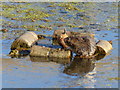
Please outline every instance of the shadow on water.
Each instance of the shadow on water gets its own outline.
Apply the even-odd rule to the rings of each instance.
[[[8,55],[9,57],[14,58],[23,58],[24,56],[24,58],[30,54],[30,50],[20,50],[22,51],[15,50],[11,50]],[[17,55],[14,54],[15,52],[16,54]],[[13,55],[12,56],[12,54],[13,54]]]
[[[92,71],[93,71],[93,70],[95,67],[95,61],[98,60],[99,60],[105,57],[105,55],[97,55],[96,57],[91,59],[85,58],[80,58],[76,56],[73,58],[73,60],[69,58],[58,58],[44,57],[32,57],[34,56],[30,57],[30,60],[33,62],[54,62],[65,65],[65,67],[63,71],[63,73],[73,76],[84,76],[88,73]]]
[[[95,62],[96,60],[100,60],[105,57],[104,53],[103,55],[99,55],[99,53],[97,56],[91,59],[87,58],[80,58],[76,56],[72,59],[73,58],[61,58],[47,57],[38,57],[30,56],[30,60],[33,62],[55,62],[59,64],[65,65],[65,67],[63,71],[63,73],[73,76],[83,76],[92,71],[95,67]],[[30,51],[22,51],[19,53],[21,53],[20,55],[12,56],[9,57],[13,58],[24,58],[29,55]]]
[[[66,64],[70,63],[70,58],[65,58],[67,59],[61,58],[57,58],[45,57],[30,57],[30,60],[33,62],[55,62],[61,64]]]
[[[46,57],[38,56],[40,57],[36,56],[38,57],[33,56],[29,56],[31,61],[34,62],[55,62],[59,64],[65,65],[65,67],[63,71],[63,73],[73,76],[84,76],[88,73],[92,71],[93,71],[93,70],[95,67],[95,61],[100,60],[106,56],[105,54],[98,54],[93,58],[92,59],[86,58],[81,58],[77,56],[69,58],[60,58],[50,57]],[[52,43],[52,39],[48,40],[50,39],[42,39],[44,40],[39,40],[37,43],[37,45],[42,46],[53,48],[61,48],[61,46],[59,45],[53,45]],[[24,58],[30,54],[30,50],[21,50],[23,51],[19,51],[19,55],[9,56],[12,58],[21,58],[25,57]],[[11,50],[10,54],[12,52]]]
[[[103,55],[99,55],[99,53],[97,56],[91,59],[87,58],[80,58],[76,56],[74,58],[72,62],[65,68],[63,72],[69,75],[76,76],[80,76],[78,75],[83,76],[84,76],[88,73],[92,71],[93,71],[93,70],[95,67],[95,62],[96,60],[100,60],[105,57],[104,53]]]
[[[74,59],[69,66],[66,67],[63,72],[69,75],[75,76],[79,75],[83,76],[87,74],[89,72],[93,70],[95,66],[95,62],[93,60],[89,59],[77,58],[75,57]]]

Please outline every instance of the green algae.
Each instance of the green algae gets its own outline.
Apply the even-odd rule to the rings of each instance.
[[[11,13],[13,12],[9,12],[6,10],[1,12],[2,16],[6,17],[7,18],[13,18],[18,15]]]
[[[91,21],[96,21],[93,16],[94,16],[95,13],[92,13],[94,12],[90,10],[94,8],[95,4],[91,2],[86,3],[70,2],[61,2],[57,3],[55,2],[51,2],[47,3],[43,2],[37,5],[33,5],[35,6],[32,5],[37,3],[30,3],[26,2],[24,3],[11,3],[13,4],[3,3],[0,6],[1,8],[2,6],[2,10],[1,12],[3,17],[5,17],[10,20],[12,21],[8,22],[6,21],[2,21],[3,23],[3,25],[2,26],[6,28],[21,28],[27,30],[35,31],[39,31],[44,29],[47,30],[51,30],[55,27],[69,27],[70,29],[74,29],[74,28],[78,29],[83,28],[80,26],[85,26],[89,25]],[[109,16],[110,20],[111,21],[107,22],[107,19],[103,21],[106,22],[103,24],[110,24],[110,22],[117,22],[117,18],[116,20],[115,16]],[[13,21],[18,22],[16,21],[23,23],[21,22],[31,23],[31,25],[29,24],[30,25],[25,24],[21,25],[14,23],[13,22]],[[103,10],[98,10],[100,14],[100,12]],[[68,19],[68,16],[72,16],[70,17]],[[106,30],[111,30],[110,28]],[[33,24],[36,23],[38,24]],[[52,23],[52,27],[51,25]],[[109,27],[111,27],[110,25]],[[88,8],[89,7],[91,8]]]
[[[38,25],[22,25],[21,28],[24,28],[29,31],[37,31],[38,29]]]
[[[64,7],[66,11],[71,11],[72,9],[72,11],[76,10],[82,12],[86,11],[76,7],[76,3],[59,3],[58,6],[63,7]]]
[[[47,25],[46,26],[44,25],[39,25],[39,28],[46,29],[52,30],[51,29],[53,28]]]
[[[114,77],[112,78],[108,78],[108,80],[120,80],[120,77]]]
[[[7,18],[14,18],[15,20],[26,21],[41,20],[46,17],[50,17],[52,15],[50,14],[49,14],[46,12],[31,8],[30,9],[27,5],[26,8],[27,9],[20,9],[23,7],[20,5],[15,6],[13,5],[2,5],[1,7],[4,9],[1,11],[2,15],[3,16]],[[46,19],[44,21],[48,22],[50,21]],[[25,8],[25,5],[24,6]]]
[[[21,17],[19,17],[19,20],[27,21],[31,20],[29,21],[38,20],[43,20],[47,22],[50,20],[44,19],[42,18],[48,17],[52,16],[51,15],[47,13],[42,11],[38,11],[31,9],[27,9],[23,11],[22,10],[18,12],[21,13],[25,13],[25,15]]]
[[[69,24],[66,26],[74,28],[79,26],[73,24]]]

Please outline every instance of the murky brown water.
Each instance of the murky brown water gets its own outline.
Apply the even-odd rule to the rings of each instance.
[[[71,7],[69,2],[65,4],[58,3],[37,3],[33,2],[35,3],[1,3],[4,5],[3,10],[4,14],[2,16],[2,28],[6,29],[9,31],[2,33],[2,38],[0,41],[2,44],[2,87],[5,88],[68,88],[72,87],[77,88],[118,88],[118,41],[119,41],[118,37],[118,33],[117,22],[118,24],[117,16],[118,18],[117,11],[118,13],[117,8],[118,8],[117,3],[73,3]],[[15,38],[19,36],[23,33],[28,30],[34,31],[37,34],[43,34],[52,35],[54,30],[58,29],[62,29],[60,28],[65,28],[69,31],[77,31],[75,32],[85,31],[95,33],[96,40],[101,40],[99,39],[108,40],[113,40],[113,50],[107,55],[103,58],[99,60],[82,60],[74,59],[71,63],[70,60],[60,60],[60,62],[59,62],[55,59],[49,60],[46,58],[32,58],[28,56],[27,57],[17,58],[11,58],[6,55],[10,52],[10,48],[11,44]],[[35,16],[29,17],[37,20],[31,22],[31,19],[25,19],[26,14],[30,14],[31,15],[36,14],[41,11],[44,11],[48,17],[43,17],[42,20],[36,16],[38,18],[32,18]],[[9,13],[13,13],[15,15],[10,16],[9,17]],[[27,12],[28,8],[31,11]],[[52,42],[49,42],[45,44],[48,44]],[[20,13],[20,10],[24,10],[22,11]]]

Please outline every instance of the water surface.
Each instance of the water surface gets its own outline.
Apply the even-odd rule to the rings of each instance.
[[[77,3],[44,3],[36,2],[38,3],[33,2],[29,3],[15,3],[5,2],[7,3],[2,3],[3,7],[2,6],[3,12],[2,17],[1,22],[2,20],[2,28],[8,30],[8,32],[2,32],[2,38],[1,36],[2,46],[2,87],[5,88],[72,88],[118,88],[118,79],[119,81],[118,74],[118,40],[119,42],[118,35],[118,30],[117,26],[118,21],[117,18],[118,16],[117,11],[118,13],[117,7],[118,9],[117,3],[107,2],[109,3],[88,3],[90,2],[82,3],[83,2]],[[29,57],[13,58],[10,57],[6,55],[8,55],[10,51],[10,47],[15,38],[27,31],[33,31],[37,34],[43,34],[52,35],[55,29],[62,29],[65,28],[69,31],[82,32],[88,32],[95,33],[96,42],[98,40],[113,40],[113,48],[110,53],[103,58],[99,60],[76,60],[76,59],[71,62],[69,61],[71,60],[64,60],[60,62],[56,62],[56,60],[55,59],[50,61],[48,59],[44,58],[37,58],[39,59]],[[40,15],[39,17],[35,15]],[[42,12],[44,13],[39,13]]]

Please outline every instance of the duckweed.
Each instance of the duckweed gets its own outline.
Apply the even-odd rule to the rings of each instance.
[[[19,17],[19,20],[24,20],[22,21],[29,20],[33,20],[31,21],[36,20],[43,20],[47,22],[49,22],[49,20],[45,19],[43,19],[43,18],[51,16],[50,14],[40,11],[34,12],[36,11],[32,11],[26,10],[26,12],[24,13],[26,13],[23,17]]]
[[[46,12],[31,8],[27,7],[27,6],[31,4],[27,4],[26,8],[25,9],[21,9],[22,6],[20,5],[15,6],[17,5],[13,6],[15,5],[4,5],[0,6],[3,8],[3,11],[1,12],[3,16],[7,18],[11,18],[13,20],[28,21],[32,21],[32,22],[37,20],[41,20],[43,18],[51,16],[51,14],[49,14]],[[49,20],[45,19],[44,20],[45,22],[49,22]],[[17,18],[18,17],[20,18]]]
[[[112,78],[108,78],[108,80],[120,80],[120,77],[114,77]]]
[[[38,31],[42,29],[49,30],[51,30],[56,27],[69,27],[70,29],[74,28],[78,29],[78,30],[82,28],[83,30],[83,27],[80,27],[81,25],[84,26],[91,24],[88,22],[92,21],[96,21],[92,19],[95,18],[91,16],[94,16],[93,10],[91,13],[90,9],[91,8],[96,4],[92,3],[87,3],[69,2],[61,2],[59,3],[51,2],[48,4],[43,2],[39,4],[35,3],[29,3],[24,2],[24,4],[20,2],[16,4],[12,3],[8,4],[9,3],[2,3],[0,6],[3,10],[1,12],[3,17],[7,17],[5,18],[9,20],[10,21],[1,21],[3,22],[2,25],[4,28],[20,28],[28,30],[36,31],[36,30]],[[111,16],[113,17],[109,17],[110,21],[111,22],[115,22],[118,20],[114,17],[116,16]],[[108,24],[109,24],[106,18],[106,20],[103,21]],[[30,23],[28,25],[22,22]],[[89,8],[85,8],[88,7],[91,6]],[[52,27],[50,26],[52,23]],[[101,9],[100,13],[102,11]],[[36,25],[34,24],[37,23]],[[34,4],[34,8],[33,6]],[[109,27],[111,27],[110,25]],[[19,23],[16,23],[17,22]]]
[[[81,9],[77,7],[76,8],[76,3],[59,3],[58,6],[63,7],[64,7],[66,11],[71,11],[72,9],[72,11],[76,10],[82,12],[83,12],[85,11]]]
[[[47,28],[43,25],[39,25],[40,28]]]
[[[7,11],[3,11],[5,12],[1,12],[4,17],[9,18],[14,18],[16,15],[17,17],[17,15]]]
[[[69,24],[68,25],[68,26],[74,28],[75,27],[79,27],[77,25]]]
[[[30,31],[37,31],[38,30],[38,26],[36,25],[22,25],[21,28],[24,28]]]

